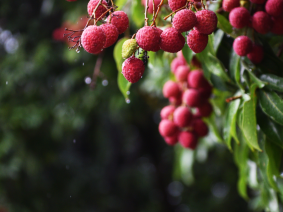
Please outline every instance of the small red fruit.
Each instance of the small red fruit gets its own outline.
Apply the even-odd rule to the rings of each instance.
[[[249,1],[255,4],[263,4],[267,1],[265,0],[251,0]]]
[[[265,9],[268,14],[275,17],[283,17],[283,1],[281,0],[267,0],[266,4],[265,5]]]
[[[104,24],[100,25],[101,26],[99,27],[103,30],[106,37],[106,40],[103,48],[106,48],[112,45],[117,41],[119,34],[118,29],[112,24]]]
[[[188,0],[168,0],[168,3],[171,10],[174,11],[186,5],[187,1]]]
[[[171,63],[171,70],[174,74],[175,73],[178,67],[181,66],[187,65],[187,63],[184,57],[176,57],[178,58],[174,58]]]
[[[126,13],[122,11],[115,11],[115,12],[111,14],[111,24],[115,25],[117,28],[119,32],[119,34],[120,34],[124,33],[129,26],[129,21],[128,17]],[[109,21],[110,17],[109,15],[107,20]]]
[[[260,63],[263,60],[264,56],[264,51],[262,47],[258,45],[253,45],[252,51],[248,54],[247,53],[247,57],[255,64],[256,64]]]
[[[173,119],[173,114],[175,110],[175,106],[171,105],[167,105],[169,106],[166,106],[162,109],[160,113],[161,119]]]
[[[181,91],[178,84],[176,82],[170,81],[168,81],[164,84],[163,89],[163,94],[165,98],[173,97],[177,97],[176,98],[180,96]]]
[[[217,18],[216,14],[212,11],[204,9],[205,10],[203,10],[196,12],[197,24],[196,22],[195,29],[198,31],[203,34],[210,34],[216,29],[217,25]]]
[[[132,83],[134,83],[138,82],[141,78],[144,72],[145,68],[145,67],[142,60],[139,59],[134,57],[135,56],[131,56],[123,62],[122,67],[122,73],[127,80]]]
[[[222,5],[223,10],[228,12],[232,12],[230,11],[235,8],[240,6],[240,1],[238,0],[223,0]]]
[[[160,134],[164,137],[168,137],[173,136],[178,132],[178,127],[171,121],[164,119],[163,121],[162,119],[159,125],[159,130]]]
[[[198,90],[203,99],[209,99],[212,93],[212,87],[208,82],[208,86],[207,86],[203,88],[199,88]]]
[[[179,141],[182,146],[186,148],[189,148],[194,150],[196,147],[198,142],[198,138],[197,135],[192,132],[188,132],[184,131],[179,134]]]
[[[89,26],[83,31],[83,32],[81,36],[81,43],[84,49],[88,52],[92,54],[96,54],[101,52],[105,43],[106,39],[105,33],[103,31],[100,27],[93,25]]]
[[[194,119],[192,123],[192,128],[193,126],[194,131],[199,137],[203,137],[207,135],[209,130],[206,124],[200,119]]]
[[[173,118],[174,122],[177,126],[182,128],[183,127],[187,127],[189,126],[192,119],[192,114],[188,108],[184,106],[181,106],[177,108],[174,112]]]
[[[175,136],[165,137],[164,138],[165,142],[169,145],[172,146],[178,143],[178,137],[179,133],[175,133],[177,134]]]
[[[94,10],[100,1],[101,0],[90,0],[87,6],[88,13],[91,18],[92,15]],[[99,18],[104,12],[106,12],[107,9],[101,5],[99,6],[98,7],[98,8],[95,13],[95,18]],[[104,0],[102,1],[102,5],[103,3],[106,7],[107,6],[107,2]]]
[[[183,66],[179,66],[176,71],[175,74],[175,76],[177,80],[178,81],[182,82],[183,81],[187,81],[187,78],[190,71],[190,68],[186,65],[181,65]]]
[[[179,51],[183,48],[185,43],[185,39],[180,32],[178,32],[175,28],[171,27],[166,29],[161,33],[161,35],[160,48],[165,51],[172,53],[175,53]]]
[[[187,43],[191,50],[195,52],[195,53],[199,53],[203,51],[206,47],[208,42],[208,36],[207,34],[203,34],[196,30],[191,30],[188,36],[187,37]]]
[[[190,72],[187,79],[188,81],[188,86],[191,88],[198,89],[202,88],[209,87],[209,84],[204,76],[202,71],[200,70],[195,70],[191,72]]]
[[[278,35],[282,35],[283,33],[283,17],[276,18],[272,17],[272,22],[273,22],[271,30],[271,32]]]
[[[200,94],[198,90],[193,89],[189,89],[185,91],[183,95],[183,102],[185,102],[188,106],[193,107],[198,107],[202,105],[203,101],[203,99]]]
[[[269,15],[266,13],[262,11],[259,11],[255,13],[252,18],[252,27],[258,32],[262,34],[265,34],[269,32],[271,28],[272,22],[272,21]]]
[[[211,114],[213,110],[212,105],[208,102],[205,103],[201,105],[201,106],[197,108],[196,113],[197,116],[200,117],[209,117]]]
[[[156,27],[146,26],[140,29],[139,29],[136,35],[136,40],[139,46],[140,47],[146,51],[151,51],[157,49],[159,49],[160,39],[159,31],[158,31]]]
[[[162,39],[160,37],[163,31],[164,30],[159,29],[161,28],[155,27],[155,30],[156,28],[158,35],[160,41]],[[155,46],[157,47],[152,50],[154,52],[158,52],[156,51],[160,50],[160,42],[158,46]]]
[[[197,21],[196,16],[194,12],[188,9],[183,9],[176,13],[173,19],[173,23],[172,24],[175,29],[182,33],[190,30],[195,26]]]
[[[235,39],[233,44],[233,48],[237,55],[238,54],[240,56],[245,56],[252,51],[253,45],[251,40],[246,36],[240,36]]]
[[[173,96],[169,97],[169,102],[174,105],[177,106],[181,105],[182,103],[182,95],[177,96],[179,97],[175,97]]]
[[[232,26],[238,29],[240,29],[244,27],[248,26],[250,19],[250,14],[249,12],[246,8],[242,7],[237,7],[232,10],[229,15],[229,20]]]

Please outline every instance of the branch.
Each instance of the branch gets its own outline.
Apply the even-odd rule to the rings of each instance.
[[[95,89],[96,85],[97,78],[100,74],[100,69],[102,64],[103,58],[103,53],[99,54],[99,55],[96,61],[96,63],[94,69],[92,80],[91,85],[90,83],[90,87],[93,91]]]
[[[230,102],[235,100],[238,99],[242,98],[242,94],[241,96],[237,96],[228,98],[226,100],[227,103],[231,103]]]

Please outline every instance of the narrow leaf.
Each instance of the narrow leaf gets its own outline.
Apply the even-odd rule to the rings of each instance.
[[[224,32],[228,34],[232,33],[232,26],[228,20],[223,16],[218,13],[216,13],[218,20],[217,26],[218,28],[223,30]]]
[[[185,58],[188,64],[190,64],[193,57],[193,51],[191,50],[187,44],[186,43],[182,50],[183,55]]]
[[[265,82],[267,82],[267,83],[266,87],[271,89],[274,90],[281,92],[283,92],[283,78],[277,76],[272,74],[264,74],[260,76],[260,79]]]
[[[219,47],[224,35],[224,32],[220,29],[218,29],[216,33],[214,35],[214,51],[217,53]]]

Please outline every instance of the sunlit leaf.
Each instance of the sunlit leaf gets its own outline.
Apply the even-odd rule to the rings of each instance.
[[[265,82],[267,82],[267,83],[266,87],[270,89],[275,90],[281,92],[283,92],[283,78],[277,76],[272,74],[264,74],[260,76],[260,79]]]

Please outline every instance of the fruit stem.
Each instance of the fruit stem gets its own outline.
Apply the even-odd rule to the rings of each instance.
[[[156,19],[160,11],[161,7],[163,4],[164,0],[161,0],[161,1],[158,6],[157,9],[156,13],[154,14],[156,15],[153,15],[154,19],[153,17],[153,21],[151,25],[151,26],[155,26]]]
[[[237,96],[228,98],[225,100],[227,103],[231,103],[229,102],[242,98],[242,94],[241,96]]]
[[[99,54],[99,55],[96,61],[96,63],[94,69],[92,80],[91,85],[90,83],[90,87],[93,91],[95,89],[96,85],[97,78],[100,74],[100,69],[102,64],[103,58],[103,53]]]
[[[149,6],[148,7],[149,0],[146,0],[145,13],[145,26],[148,26],[148,22],[147,13]]]
[[[164,20],[166,20],[175,13],[183,9],[187,8],[187,3],[186,5],[174,11],[165,17],[164,16]]]

